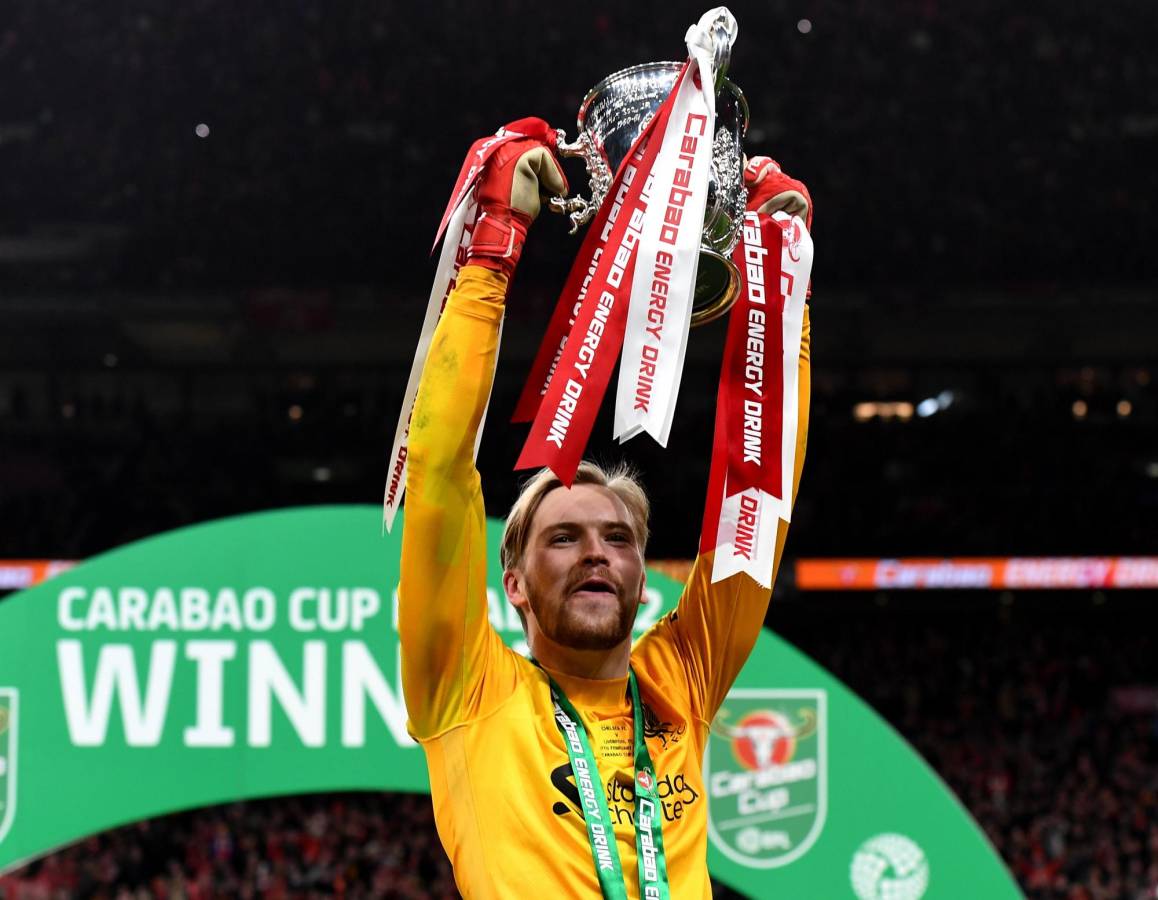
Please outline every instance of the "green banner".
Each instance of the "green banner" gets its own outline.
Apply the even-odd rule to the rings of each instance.
[[[0,873],[97,831],[187,808],[263,796],[346,790],[427,791],[423,754],[406,735],[396,626],[399,538],[382,538],[377,507],[313,507],[234,518],[176,531],[113,551],[0,603]],[[923,761],[865,705],[818,666],[766,631],[713,726],[705,765],[709,796],[709,863],[714,876],[751,895],[893,898],[1019,897],[1014,884],[974,823]],[[491,623],[511,646],[526,650],[518,615],[504,600],[496,566],[488,576]],[[647,575],[653,601],[641,609],[640,632],[676,603],[681,586],[654,570]],[[501,523],[490,522],[491,560],[497,560]]]

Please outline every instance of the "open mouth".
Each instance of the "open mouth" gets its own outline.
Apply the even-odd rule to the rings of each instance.
[[[614,587],[609,580],[598,578],[590,578],[579,584],[571,593],[605,593],[612,596],[616,594]]]

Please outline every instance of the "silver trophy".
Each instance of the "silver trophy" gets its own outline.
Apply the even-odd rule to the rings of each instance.
[[[691,320],[692,326],[706,323],[722,315],[732,306],[739,292],[740,274],[730,257],[738,239],[747,199],[743,178],[743,141],[750,114],[742,91],[724,76],[738,29],[735,18],[723,7],[711,26],[716,84],[716,129]],[[589,173],[591,197],[552,198],[550,209],[570,216],[573,232],[591,220],[606,197],[616,172],[636,139],[671,91],[684,64],[670,61],[636,65],[607,76],[586,94],[577,115],[578,139],[568,144],[564,131],[559,132],[558,152],[561,156],[582,158]]]

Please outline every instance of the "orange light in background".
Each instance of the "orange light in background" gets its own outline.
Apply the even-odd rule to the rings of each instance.
[[[796,589],[802,591],[859,591],[963,589],[998,590],[1067,589],[1158,589],[1158,556],[1110,556],[1092,557],[802,558],[794,561]],[[15,590],[32,587],[78,564],[78,561],[0,559],[0,590]],[[647,560],[647,566],[683,583],[688,580],[694,560]]]
[[[999,590],[1109,588],[1158,588],[1158,557],[954,557],[950,558],[870,558],[798,559],[795,566],[796,586],[799,590],[847,591],[852,590],[893,590],[966,589]]]

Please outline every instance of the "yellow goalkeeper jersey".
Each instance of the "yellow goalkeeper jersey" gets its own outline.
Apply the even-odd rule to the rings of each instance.
[[[601,897],[569,757],[554,718],[547,674],[505,646],[487,619],[485,515],[479,475],[472,460],[475,437],[490,393],[506,288],[506,277],[479,267],[464,267],[434,335],[411,421],[399,608],[403,683],[411,732],[427,754],[436,824],[465,898]],[[631,657],[644,707],[645,737],[654,765],[663,815],[663,838],[672,898],[711,898],[707,865],[707,801],[701,768],[711,720],[751,650],[763,621],[770,593],[743,574],[711,585],[711,555],[699,556],[678,605],[635,643]],[[639,898],[634,817],[633,727],[626,677],[607,681],[582,679],[551,671],[586,725],[607,799],[629,898]],[[809,327],[806,310],[801,360],[800,423],[795,476],[798,484],[807,428]],[[777,565],[787,529],[783,521],[778,535]]]

